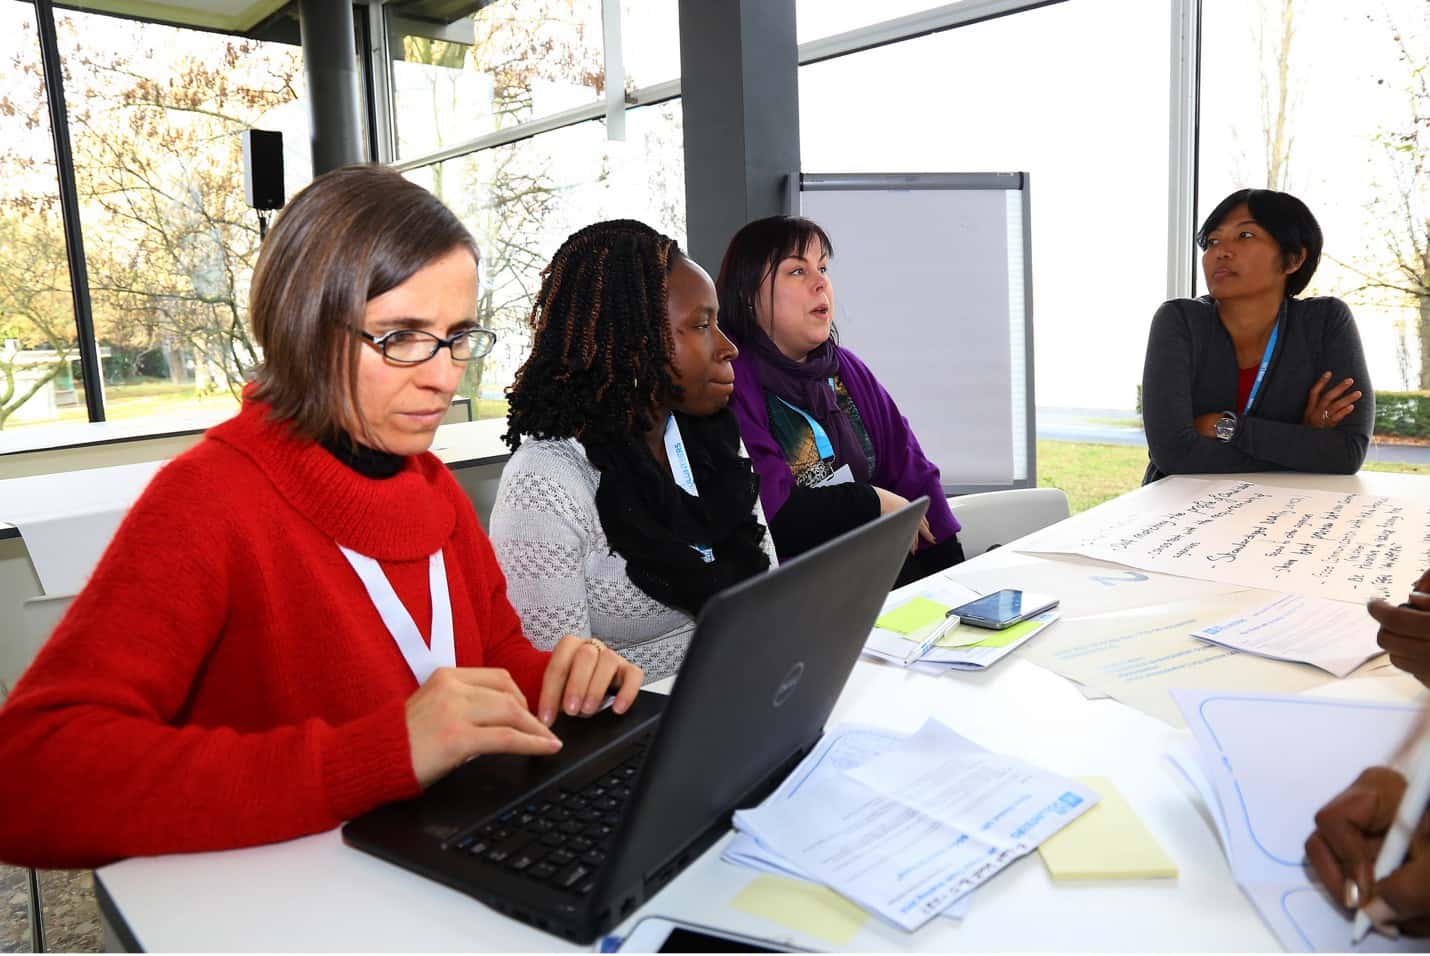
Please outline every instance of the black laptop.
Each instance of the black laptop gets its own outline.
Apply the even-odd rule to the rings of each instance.
[[[578,943],[589,943],[641,906],[727,830],[732,811],[760,802],[817,742],[913,540],[928,501],[923,499],[857,529],[787,563],[718,594],[704,606],[671,696],[642,692],[625,716],[606,711],[588,719],[560,718],[554,728],[565,746],[551,757],[484,756],[462,766],[415,799],[387,805],[345,824],[342,836],[353,846],[473,896],[503,913]]]

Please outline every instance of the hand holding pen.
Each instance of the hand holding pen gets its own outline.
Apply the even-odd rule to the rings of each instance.
[[[923,658],[940,639],[960,623],[960,617],[951,610],[946,613],[944,620],[940,622],[909,652],[904,661],[905,667]]]
[[[1406,778],[1388,767],[1373,767],[1363,772],[1351,786],[1327,803],[1315,816],[1316,829],[1306,841],[1306,857],[1333,898],[1356,915],[1354,942],[1364,936],[1363,926],[1375,926],[1378,931],[1394,937],[1401,932],[1414,936],[1430,935],[1430,821],[1425,817],[1423,801],[1419,811],[1405,811],[1417,817],[1406,838],[1398,836],[1393,847],[1389,836],[1408,789]],[[1395,861],[1381,867],[1381,859],[1393,856]]]

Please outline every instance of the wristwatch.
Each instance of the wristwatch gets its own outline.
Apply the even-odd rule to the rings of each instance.
[[[1214,428],[1215,436],[1219,441],[1230,442],[1235,436],[1238,425],[1238,417],[1230,411],[1224,411],[1221,416],[1216,422]]]

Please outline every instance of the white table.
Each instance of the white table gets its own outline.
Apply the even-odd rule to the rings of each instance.
[[[1019,861],[978,890],[970,913],[962,922],[937,919],[910,936],[871,918],[849,946],[853,950],[1146,951],[1276,950],[1278,945],[1234,882],[1205,809],[1162,757],[1170,746],[1189,739],[1186,733],[1112,700],[1087,700],[1069,681],[1014,657],[981,674],[956,673],[934,678],[863,660],[858,664],[830,722],[852,720],[911,730],[932,714],[979,743],[1067,775],[1099,775],[1111,778],[1181,869],[1178,880],[1052,884],[1036,854]],[[96,871],[105,916],[121,941],[156,950],[564,950],[576,947],[497,914],[468,897],[342,845],[337,830],[277,845],[237,851],[129,860]],[[756,874],[718,860],[722,840],[621,927],[644,915],[667,915],[820,949],[829,946],[728,906]],[[1286,475],[1249,476],[1268,484],[1430,498],[1430,480],[1414,476],[1367,473],[1353,477]],[[1044,560],[1005,548],[971,560],[954,572],[956,577],[1005,577],[1009,587]],[[1195,592],[1199,583],[1156,576],[1113,588],[1122,607],[1157,603],[1162,588]],[[1105,516],[1163,492],[1152,486],[1099,507]],[[1112,566],[1090,561],[1072,561],[1087,573],[1090,588]],[[1341,682],[1337,693],[1375,692],[1382,681]],[[1087,595],[1062,593],[1065,614],[1081,614]],[[1106,609],[1109,594],[1089,590]]]

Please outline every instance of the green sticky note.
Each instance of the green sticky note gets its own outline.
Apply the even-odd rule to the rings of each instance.
[[[950,608],[923,597],[915,597],[906,603],[883,614],[875,622],[876,627],[907,636],[935,624],[944,619]]]
[[[835,946],[843,947],[848,945],[868,919],[867,912],[823,885],[769,875],[754,878],[730,903],[731,907],[826,941]]]

